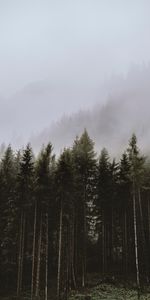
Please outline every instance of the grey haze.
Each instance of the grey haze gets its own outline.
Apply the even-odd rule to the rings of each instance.
[[[11,143],[15,146],[20,146],[31,139],[36,147],[51,138],[57,150],[71,143],[74,134],[79,134],[86,125],[100,146],[102,142],[112,148],[112,153],[114,148],[123,145],[132,130],[137,131],[140,136],[148,134],[149,124],[140,122],[138,118],[148,120],[149,104],[149,79],[150,41],[149,37],[150,19],[150,2],[145,0],[78,0],[74,1],[68,0],[0,0],[0,129],[0,142]],[[59,122],[64,126],[55,125],[62,117],[64,121]],[[121,112],[125,119],[122,124]],[[117,119],[115,128],[113,118]],[[136,85],[137,77],[141,78]],[[145,145],[149,142],[145,138]],[[65,122],[70,125],[65,126]],[[111,140],[108,144],[109,136]],[[135,73],[139,74],[136,78]],[[116,133],[113,129],[117,128]]]

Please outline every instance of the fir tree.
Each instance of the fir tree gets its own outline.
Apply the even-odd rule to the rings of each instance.
[[[16,180],[15,159],[14,154],[10,145],[9,145],[6,150],[3,157],[1,162],[0,177],[0,196],[1,200],[0,207],[0,214],[1,218],[0,227],[0,233],[1,259],[2,257],[1,264],[1,270],[3,270],[3,276],[4,284],[7,288],[14,283],[14,277],[13,275],[15,271],[16,261],[16,245],[17,241],[16,224],[17,209],[16,202]]]
[[[42,262],[42,252],[46,253],[45,254],[45,260],[43,261],[44,265],[44,270],[45,275],[44,276],[45,280],[44,281],[45,299],[47,299],[48,289],[48,262],[49,240],[49,212],[50,200],[52,200],[52,174],[51,167],[53,167],[54,156],[52,154],[52,145],[49,143],[41,152],[38,160],[36,166],[36,187],[35,198],[36,196],[35,203],[34,224],[33,247],[33,254],[32,275],[31,296],[32,298],[33,292],[37,298],[40,293],[40,289],[41,285],[40,278]],[[35,282],[33,281],[35,277]],[[37,245],[37,247],[34,246]],[[37,256],[37,262],[36,258]]]
[[[27,254],[28,252],[28,243],[30,243],[30,240],[28,240],[29,236],[30,235],[26,235],[27,229],[31,229],[29,221],[28,222],[31,208],[32,210],[33,202],[34,190],[33,186],[34,182],[34,168],[33,155],[32,150],[29,144],[28,144],[26,148],[23,152],[22,157],[19,164],[19,171],[17,180],[18,200],[18,204],[20,219],[19,230],[20,228],[19,239],[19,243],[18,264],[18,269],[17,290],[17,296],[21,295],[23,284],[23,276],[24,266],[28,264],[28,263],[27,259],[25,265],[23,261],[28,258],[25,255],[25,249]],[[26,250],[25,248],[26,245]]]
[[[89,214],[89,208],[93,203],[95,192],[95,186],[96,166],[96,162],[94,148],[94,143],[90,138],[86,130],[85,130],[79,139],[77,138],[74,143],[73,148],[73,155],[75,174],[75,182],[76,196],[77,218],[76,223],[77,221],[78,238],[78,242],[77,240],[79,254],[77,259],[79,260],[76,264],[77,266],[81,265],[81,269],[79,269],[81,276],[82,287],[86,286],[85,285],[86,263],[87,242],[88,234],[87,226],[88,226],[87,218]]]
[[[141,206],[141,201],[140,192],[142,181],[144,167],[144,163],[145,161],[144,157],[140,155],[137,145],[137,139],[135,135],[134,133],[129,141],[128,154],[130,165],[130,176],[132,183],[132,191],[133,211],[134,231],[134,237],[135,257],[136,273],[136,277],[138,292],[140,289],[140,273],[139,254],[138,233],[138,228],[137,224],[138,220],[138,209],[140,209],[140,215],[142,227],[142,234],[144,237],[143,226],[143,220]]]

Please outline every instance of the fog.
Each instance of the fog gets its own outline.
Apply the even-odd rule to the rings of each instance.
[[[96,140],[97,148],[101,147],[102,143],[111,148],[112,153],[122,148],[132,130],[137,131],[140,141],[142,141],[142,132],[148,135],[148,123],[143,124],[140,119],[146,116],[148,121],[149,99],[150,92],[148,84],[149,76],[150,48],[149,30],[150,26],[150,4],[148,0],[128,0],[124,1],[116,0],[111,1],[105,0],[78,0],[74,1],[66,0],[21,0],[0,0],[0,128],[0,142],[11,143],[16,147],[20,147],[30,139],[36,149],[44,142],[51,139],[58,152],[62,147],[70,144],[72,138],[86,127]],[[110,122],[110,118],[117,120],[117,127]],[[149,143],[143,138],[145,147]],[[126,118],[122,123],[122,115]],[[113,131],[111,127],[119,129]],[[123,109],[128,112],[125,115]]]
[[[120,154],[126,150],[130,138],[133,133],[137,135],[139,147],[144,153],[149,155],[150,149],[150,102],[150,65],[147,67],[140,67],[134,66],[127,75],[126,77],[116,77],[109,81],[105,87],[110,95],[102,106],[100,102],[93,106],[93,109],[81,111],[71,115],[65,116],[58,122],[56,122],[48,128],[43,130],[40,135],[34,136],[33,135],[31,140],[36,150],[39,148],[39,141],[43,143],[47,142],[51,140],[57,153],[65,146],[71,146],[74,139],[77,135],[81,135],[85,127],[95,143],[96,150],[99,154],[103,147],[107,148],[111,156],[120,156]]]

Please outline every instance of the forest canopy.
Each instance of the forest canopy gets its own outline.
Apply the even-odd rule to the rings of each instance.
[[[130,281],[137,286],[138,291],[149,282],[150,275],[150,167],[148,159],[140,152],[135,134],[131,137],[127,146],[119,161],[110,158],[108,150],[104,147],[100,154],[96,154],[93,141],[85,129],[81,136],[75,138],[72,147],[63,149],[59,157],[55,157],[52,144],[50,143],[43,147],[37,157],[33,154],[31,144],[27,145],[25,149],[14,152],[10,144],[6,149],[0,161],[0,279],[1,283],[0,294],[7,296],[10,292],[20,298],[27,290],[31,299],[38,298],[47,300],[52,290],[57,299],[68,299],[70,291],[80,288],[85,288],[88,284],[88,274],[98,273],[100,282],[122,280],[126,283]]]

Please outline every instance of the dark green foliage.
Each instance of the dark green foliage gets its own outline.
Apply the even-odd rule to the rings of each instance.
[[[85,129],[81,137],[75,139],[72,148],[63,150],[57,161],[52,153],[52,145],[50,144],[43,148],[36,159],[29,144],[25,149],[15,154],[9,145],[5,150],[0,163],[0,277],[1,283],[0,292],[6,294],[9,289],[15,295],[17,286],[17,296],[22,298],[27,289],[32,298],[48,299],[47,289],[57,295],[58,299],[67,300],[71,289],[89,287],[88,275],[93,272],[97,272],[102,282],[115,284],[116,278],[120,278],[127,283],[129,279],[137,284],[139,290],[150,280],[150,163],[138,150],[136,135],[132,136],[127,149],[123,154],[119,162],[111,159],[106,149],[102,150],[98,160],[94,148],[94,144]],[[97,297],[96,290],[89,293],[89,288],[86,298]],[[92,281],[93,285],[100,282]]]
[[[51,154],[52,154],[52,145],[50,144],[48,144],[41,152],[36,164],[35,172],[36,174],[36,194],[39,204],[43,210],[44,210],[48,207],[51,193],[50,192],[51,187],[50,176],[50,170],[51,164],[54,158]]]
[[[16,193],[16,177],[15,158],[12,150],[10,144],[4,154],[4,156],[1,162],[0,175],[0,220],[1,218],[0,227],[0,237],[1,269],[1,279],[3,283],[6,287],[14,282],[13,273],[14,275],[16,265],[17,235],[17,230],[16,226],[17,220],[17,216]]]
[[[18,174],[17,178],[18,190],[18,201],[19,201],[18,205],[19,205],[21,210],[23,209],[27,210],[30,206],[31,208],[33,197],[33,193],[34,173],[34,168],[33,155],[32,150],[29,144],[28,144],[26,148],[23,152],[22,156],[21,156],[19,164],[17,164]],[[20,154],[19,152],[17,156],[16,162],[18,162],[18,161]]]
[[[87,264],[87,260],[86,256],[88,240],[88,234],[90,226],[90,216],[89,212],[93,209],[93,203],[95,194],[96,162],[94,147],[94,143],[90,138],[86,130],[85,130],[80,139],[76,139],[73,146],[73,158],[75,177],[75,191],[76,213],[76,224],[77,232],[76,242],[77,246],[76,265],[76,272],[81,279],[81,283],[84,288],[85,284],[85,279]]]
[[[58,261],[58,267],[57,290],[57,294],[60,299],[67,298],[68,293],[71,288],[75,286],[76,282],[74,268],[74,234],[75,216],[74,179],[74,174],[72,154],[71,150],[65,148],[62,154],[61,154],[59,159],[57,165],[55,180],[57,187],[56,196],[59,214],[58,225],[59,223],[59,228]]]

